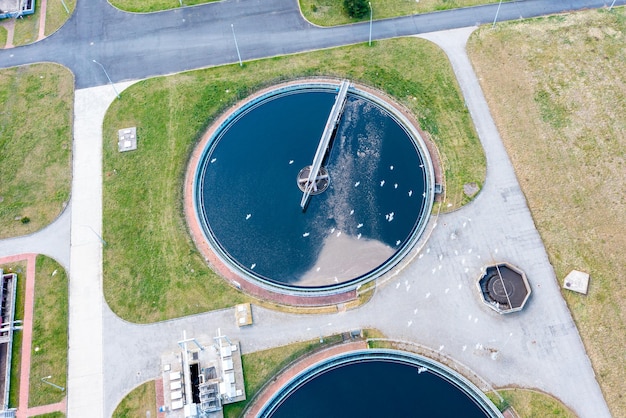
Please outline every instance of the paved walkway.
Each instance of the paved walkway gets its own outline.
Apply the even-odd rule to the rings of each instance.
[[[39,8],[40,15],[39,16],[39,28],[38,36],[37,40],[42,40],[45,36],[46,17],[47,5],[47,0],[37,0],[37,5]]]
[[[21,361],[20,366],[20,384],[18,405],[16,416],[19,418],[23,418],[40,415],[46,413],[58,411],[65,413],[66,397],[59,403],[29,408],[30,368],[32,348],[33,313],[34,311],[36,254],[28,253],[30,254],[21,254],[0,258],[0,265],[24,261],[26,262],[24,309],[22,336]]]
[[[5,49],[9,49],[14,47],[13,43],[15,27],[15,19],[4,19],[6,20],[2,21],[0,25],[4,27],[7,31],[7,37],[5,45],[2,47]]]
[[[107,108],[116,97],[116,93],[110,85],[76,91],[74,105],[74,134],[71,223],[71,262],[69,270],[70,279],[68,376],[68,417],[103,417],[103,382],[104,366],[102,358],[103,347],[102,324],[103,295],[102,284],[102,124]],[[120,92],[131,83],[127,83],[117,87]],[[120,334],[115,339],[123,339]]]

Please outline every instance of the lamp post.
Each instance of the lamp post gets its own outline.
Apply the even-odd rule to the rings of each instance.
[[[96,232],[90,225],[84,225],[84,224],[80,226],[82,226],[90,229],[98,238],[104,247],[105,246],[107,245],[107,242],[103,239],[101,235]]]
[[[240,66],[242,66],[242,62],[238,45],[234,29],[234,26],[231,22],[231,29],[232,31],[235,44],[238,58]]]
[[[109,82],[113,88],[114,92],[115,92],[118,99],[120,99],[120,95],[106,70],[104,66],[100,63],[94,59],[92,61],[100,66],[102,69]]]
[[[369,46],[371,46],[372,32],[372,24],[373,12],[371,4],[371,2],[368,2],[370,10],[370,16],[369,35]]]
[[[492,27],[493,28],[495,27],[499,12],[502,2],[502,0],[500,0],[494,19]]]
[[[42,382],[54,387],[62,391],[62,392],[65,391],[65,388],[48,381],[47,379],[49,379],[53,376],[50,375],[49,376],[43,377],[41,379]]]

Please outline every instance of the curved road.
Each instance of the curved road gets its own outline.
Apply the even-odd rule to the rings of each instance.
[[[296,0],[232,0],[150,14],[129,14],[116,9],[104,0],[79,1],[73,16],[57,33],[35,44],[8,50],[0,50],[0,68],[41,61],[54,61],[69,67],[75,75],[77,89],[106,84],[107,80],[101,69],[91,61],[96,60],[104,65],[113,81],[132,80],[238,61],[230,25],[234,24],[242,59],[247,60],[368,41],[369,22],[330,28],[322,28],[311,25],[302,18]],[[374,22],[372,33],[374,40],[473,26],[493,21],[498,4],[389,19]],[[498,20],[512,20],[587,8],[605,7],[612,1],[594,0],[522,0],[502,3]],[[615,5],[625,4],[626,0],[618,0]]]
[[[183,329],[206,342],[217,327],[241,341],[244,353],[360,327],[377,327],[391,337],[423,344],[470,367],[494,385],[516,385],[539,388],[559,397],[581,417],[610,417],[608,410],[577,331],[559,291],[558,284],[466,54],[464,45],[475,24],[492,22],[498,5],[493,5],[397,18],[374,22],[373,39],[419,34],[439,44],[450,58],[489,161],[487,178],[480,196],[462,210],[441,217],[424,251],[392,280],[380,288],[370,302],[357,310],[324,316],[297,316],[255,308],[255,326],[238,330],[230,309],[149,325],[128,324],[117,317],[107,308],[102,296],[101,185],[102,118],[114,96],[100,67],[92,62],[93,58],[105,65],[114,83],[237,61],[230,24],[234,23],[243,60],[368,41],[368,23],[332,28],[318,28],[302,20],[296,1],[266,0],[234,0],[146,15],[119,12],[103,0],[79,1],[75,13],[64,27],[52,36],[33,45],[0,51],[0,68],[40,61],[56,61],[69,67],[76,76],[73,177],[71,206],[52,225],[30,236],[0,241],[0,256],[33,251],[51,255],[65,265],[70,274],[70,343],[68,381],[68,417],[109,416],[122,397],[134,386],[157,376],[160,353],[174,349]],[[476,301],[475,280],[482,266],[493,258],[509,260],[524,269],[531,278],[534,293],[526,310],[514,316],[502,318]],[[502,4],[499,20],[536,16],[576,9],[607,6],[608,1],[578,0],[528,0]],[[124,82],[117,85],[121,91],[132,83]]]

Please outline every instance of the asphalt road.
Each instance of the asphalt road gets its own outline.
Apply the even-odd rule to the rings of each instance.
[[[107,79],[103,71],[93,60],[102,63],[113,81],[133,80],[203,67],[236,62],[237,58],[231,23],[233,24],[243,61],[367,41],[369,34],[369,22],[330,28],[321,28],[310,24],[302,18],[296,0],[231,0],[149,14],[130,14],[116,9],[104,0],[77,1],[76,10],[70,19],[58,32],[35,44],[8,50],[0,50],[0,68],[42,61],[57,62],[66,66],[75,74],[77,89],[107,84]],[[473,26],[494,21],[498,4],[482,6],[375,21],[372,30],[372,39],[382,39]],[[532,17],[574,10],[609,6],[610,0],[522,0],[502,3],[498,21]],[[624,5],[626,0],[618,0],[615,5]]]

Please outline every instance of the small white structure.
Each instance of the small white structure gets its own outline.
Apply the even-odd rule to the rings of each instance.
[[[137,148],[136,126],[130,128],[120,129],[118,132],[118,148],[119,152],[124,152],[138,149]]]
[[[572,270],[564,279],[563,288],[587,295],[589,280],[590,277],[588,273],[583,272],[576,270]]]

